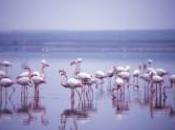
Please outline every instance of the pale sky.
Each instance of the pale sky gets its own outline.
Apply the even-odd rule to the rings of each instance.
[[[155,29],[175,29],[175,0],[0,0],[0,31],[23,30],[128,30]]]

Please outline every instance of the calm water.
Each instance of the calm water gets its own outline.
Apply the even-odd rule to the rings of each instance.
[[[70,78],[73,74],[72,69],[69,62],[77,57],[83,57],[83,62],[81,66],[82,71],[93,73],[97,70],[108,70],[113,65],[131,65],[131,71],[141,63],[146,62],[148,58],[153,58],[153,67],[160,67],[166,69],[170,73],[175,73],[175,53],[126,53],[128,52],[120,53],[35,53],[5,52],[0,54],[0,59],[6,59],[12,62],[13,66],[9,70],[9,74],[13,80],[22,70],[21,64],[29,64],[33,70],[39,70],[40,66],[40,62],[42,58],[47,59],[50,65],[46,72],[47,79],[47,83],[40,86],[40,98],[33,98],[33,88],[29,88],[28,93],[29,91],[28,99],[21,100],[21,86],[15,84],[16,91],[15,92],[10,99],[5,99],[4,94],[3,96],[0,108],[0,130],[54,130],[74,129],[75,130],[95,130],[99,129],[103,130],[107,129],[114,130],[119,129],[132,130],[130,129],[139,130],[141,129],[146,130],[175,130],[175,88],[166,89],[167,98],[156,99],[155,97],[151,97],[147,94],[145,94],[145,84],[141,81],[139,81],[139,88],[134,88],[132,84],[132,78],[130,81],[130,86],[124,95],[125,99],[121,100],[113,99],[110,91],[108,90],[110,85],[110,79],[105,79],[103,83],[99,83],[97,88],[93,87],[93,92],[94,96],[89,100],[85,99],[80,101],[76,94],[74,99],[70,98],[71,91],[65,88],[60,85],[60,77],[57,70],[64,68],[67,72]],[[169,83],[166,76],[164,85],[169,86]],[[12,90],[8,87],[8,94],[10,94]],[[31,109],[31,104],[35,104],[33,108]]]

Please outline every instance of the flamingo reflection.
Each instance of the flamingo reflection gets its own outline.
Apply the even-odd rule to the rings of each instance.
[[[36,114],[38,115],[39,113],[41,122],[43,125],[48,125],[49,122],[47,118],[47,110],[45,106],[40,103],[40,96],[39,98],[38,92],[36,92],[37,94],[34,95],[33,100],[30,104],[30,110],[33,116],[33,117],[37,119]]]
[[[12,100],[10,99],[12,98],[7,98],[7,93],[5,93],[5,100],[1,95],[0,100],[0,119],[12,119],[15,109],[16,109],[14,104]]]
[[[125,93],[120,93],[120,96],[117,96],[118,94],[117,95],[113,93],[112,96],[112,105],[115,110],[116,114],[117,114],[117,118],[120,119],[121,119],[124,113],[129,110],[129,101],[126,97],[125,99]]]
[[[17,113],[19,114],[23,114],[21,115],[26,116],[26,118],[24,120],[24,124],[29,125],[34,118],[33,118],[31,110],[31,107],[28,101],[28,95],[25,91],[21,91],[22,95],[21,93],[21,100],[20,104],[21,102],[20,107],[17,108]]]
[[[88,101],[88,100],[85,99],[87,98],[81,98],[85,100],[78,100],[77,104],[75,101],[76,97],[75,92],[75,90],[72,90],[71,92],[70,103],[70,108],[66,109],[61,113],[60,117],[60,121],[58,129],[61,130],[66,130],[70,129],[74,130],[78,130],[78,123],[81,121],[87,121],[90,116],[90,114],[97,111],[95,106],[93,100]]]
[[[167,98],[166,94],[163,94],[167,92],[162,93],[161,89],[160,91],[157,91],[157,87],[155,91],[153,90],[151,91],[150,100],[150,110],[152,119],[154,117],[154,113],[156,112],[160,112],[158,111],[163,112],[167,112],[167,114],[170,110],[170,105],[169,107],[166,103]],[[150,88],[153,89],[155,88]]]

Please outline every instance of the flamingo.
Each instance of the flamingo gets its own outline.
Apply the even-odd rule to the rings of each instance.
[[[26,98],[26,95],[28,98],[28,87],[32,87],[32,80],[31,82],[32,74],[32,69],[29,67],[31,66],[25,65],[23,67],[24,70],[27,70],[19,74],[16,78],[16,83],[21,86],[22,86],[21,91],[21,100]]]
[[[34,77],[33,75],[31,79],[34,85],[34,95],[35,97],[39,97],[39,86],[42,84],[46,83],[46,80],[44,79],[45,78],[39,75],[36,76],[35,74]]]
[[[32,85],[31,78],[29,77],[21,77],[16,79],[16,83],[22,86],[21,93],[21,100],[23,97],[23,93],[25,97],[26,93],[28,96],[28,87],[27,86],[31,87]]]
[[[118,90],[120,90],[120,97],[122,95],[122,91],[124,87],[125,84],[123,79],[119,77],[117,77],[114,83],[114,88],[112,89],[113,95],[112,94],[113,98],[117,98],[116,97],[114,94],[115,90],[117,90],[117,96],[118,94]]]
[[[113,66],[106,72],[106,77],[110,78],[109,79],[108,82],[109,86],[109,90],[111,90],[111,82],[112,78],[114,75],[115,73],[116,75],[116,68],[117,67]]]
[[[164,81],[164,79],[160,76],[156,74],[151,73],[150,78],[151,76],[151,87],[153,88],[155,85],[156,89],[156,95],[157,93],[157,88],[158,86],[161,94],[162,92],[161,93],[162,89],[163,86],[162,85]]]
[[[95,87],[97,87],[97,83],[97,79],[92,75],[85,72],[79,72],[81,73],[77,74],[77,78],[82,81],[83,85],[87,85],[88,89],[86,93],[87,97],[89,93],[89,91],[91,91],[91,95],[93,98],[93,90],[91,86],[94,84],[96,85]],[[83,86],[82,93],[83,95],[83,91],[85,94],[86,89],[85,91],[85,86]]]
[[[31,79],[34,85],[34,94],[38,94],[36,95],[39,96],[39,88],[40,84],[46,83],[46,79],[44,78],[46,78],[45,73],[45,68],[49,67],[49,65],[47,61],[45,60],[47,59],[42,59],[41,61],[41,65],[40,72],[34,71],[36,72],[32,72],[31,77]]]
[[[62,69],[63,70],[60,70],[58,71],[62,78],[61,81],[61,85],[66,88],[70,88],[72,92],[74,90],[74,88],[78,94],[80,98],[80,95],[78,91],[76,89],[78,88],[82,88],[83,86],[83,82],[82,84],[81,80],[74,78],[70,78],[68,79],[66,71]]]
[[[15,82],[11,79],[6,77],[7,78],[2,78],[0,81],[1,97],[2,95],[2,88],[5,88],[5,95],[7,98],[8,93],[7,95],[7,88],[11,87],[14,83]],[[15,88],[13,88],[13,92],[11,93],[9,98],[11,98],[12,95],[15,90]]]

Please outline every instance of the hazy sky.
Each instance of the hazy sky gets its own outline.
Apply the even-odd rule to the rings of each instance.
[[[114,30],[137,29],[175,29],[175,0],[0,0],[0,31],[17,30]]]

